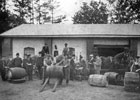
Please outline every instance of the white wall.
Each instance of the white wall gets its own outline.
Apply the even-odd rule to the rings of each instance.
[[[35,48],[35,55],[38,55],[38,52],[42,50],[42,48],[44,45],[44,39],[38,38],[14,38],[13,41],[13,57],[15,57],[17,52],[18,53],[21,55],[19,56],[23,58],[24,56],[24,48],[27,47],[31,47]]]
[[[86,43],[86,39],[81,39],[75,38],[71,39],[73,38],[57,38],[52,40],[54,41],[52,42],[53,46],[52,50],[54,51],[54,45],[57,45],[59,53],[59,54],[63,54],[62,53],[64,46],[64,44],[67,43],[68,45],[68,47],[72,47],[76,49],[75,50],[76,61],[80,60],[79,59],[80,51],[81,53],[81,54],[84,58],[85,60],[87,57],[86,58],[87,54],[87,50]]]

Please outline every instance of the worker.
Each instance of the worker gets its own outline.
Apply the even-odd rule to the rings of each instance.
[[[65,46],[63,50],[63,55],[66,56],[70,56],[68,55],[69,51],[68,44],[66,43],[65,42]]]
[[[16,58],[13,59],[13,66],[16,67],[22,67],[22,60],[19,56],[19,53],[16,53]]]
[[[94,61],[93,59],[94,71],[95,74],[100,74],[102,61],[100,57],[99,57],[97,53],[96,52],[93,56],[95,57],[93,57]]]
[[[31,80],[33,80],[32,75],[33,71],[33,67],[32,60],[29,53],[28,55],[27,53],[27,60],[25,62],[26,66],[25,64],[26,68],[26,70],[28,77],[29,82]]]
[[[42,72],[43,62],[44,58],[40,55],[43,54],[41,52],[37,53],[39,54],[39,58],[38,56],[37,59],[35,63],[36,67],[38,71],[39,77],[39,79],[42,79]]]
[[[90,58],[88,63],[89,65],[90,74],[94,74],[94,66],[93,62],[94,62],[93,54],[90,54]]]
[[[73,80],[74,80],[75,76],[75,69],[76,65],[74,59],[75,59],[75,55],[72,55],[71,59],[70,60],[70,79]]]
[[[49,48],[47,43],[44,43],[46,44],[42,47],[42,51],[41,51],[43,56],[45,56],[45,54],[49,54]]]

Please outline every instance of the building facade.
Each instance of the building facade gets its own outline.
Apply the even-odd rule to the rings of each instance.
[[[2,45],[2,56],[5,57],[10,56],[15,57],[16,53],[19,53],[22,58],[24,58],[25,53],[29,53],[33,56],[34,55],[38,55],[38,52],[42,50],[42,48],[46,42],[48,44],[50,53],[53,55],[54,50],[54,46],[57,45],[58,50],[61,55],[64,47],[64,44],[67,43],[69,48],[71,48],[76,56],[76,61],[79,61],[79,56],[81,55],[86,59],[88,59],[89,55],[94,52],[94,47],[98,47],[98,51],[100,56],[113,56],[117,54],[118,53],[122,52],[124,47],[129,47],[131,51],[132,51],[134,56],[140,56],[140,25],[126,24],[94,24],[84,25],[86,24],[79,25],[81,24],[75,25],[76,24],[68,25],[63,24],[43,25],[39,25],[23,24],[0,35],[4,38]]]

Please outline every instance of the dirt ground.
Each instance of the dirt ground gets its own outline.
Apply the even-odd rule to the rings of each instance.
[[[91,86],[85,81],[79,82],[81,81],[70,81],[69,85],[68,86],[65,84],[65,80],[61,86],[58,86],[56,92],[52,92],[51,89],[52,91],[53,84],[55,80],[51,80],[50,83],[50,85],[47,85],[44,91],[40,93],[39,90],[41,86],[41,81],[37,79],[35,79],[32,81],[27,81],[23,83],[14,83],[4,82],[0,80],[0,100],[140,100],[140,93],[128,92],[124,91],[123,86],[120,86],[110,85],[107,87],[95,87]]]

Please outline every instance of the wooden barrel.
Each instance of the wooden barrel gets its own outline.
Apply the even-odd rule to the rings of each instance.
[[[17,67],[13,67],[15,68],[9,68],[8,73],[8,79],[20,79],[26,76],[27,74],[25,69],[23,68]]]
[[[119,74],[115,72],[106,72],[104,75],[106,76],[109,83],[110,84],[117,84],[117,83],[119,80]]]
[[[139,86],[140,82],[140,77],[138,73],[132,72],[125,72],[124,83],[124,89],[127,91],[137,91],[137,90],[140,85]]]
[[[63,70],[63,66],[57,66],[53,65],[55,66],[49,66],[46,68],[45,77],[56,78],[62,78],[64,75]]]
[[[104,87],[108,86],[108,82],[106,76],[105,75],[93,74],[89,76],[88,83],[93,86],[97,86]]]

